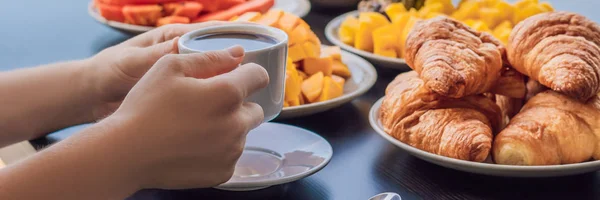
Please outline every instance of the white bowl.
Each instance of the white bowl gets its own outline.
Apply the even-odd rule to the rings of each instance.
[[[368,91],[375,83],[377,79],[377,73],[372,64],[360,57],[342,50],[341,59],[348,67],[352,74],[350,78],[346,80],[344,88],[344,94],[339,97],[325,101],[297,106],[283,108],[283,109],[277,119],[286,119],[306,116],[325,111],[340,106],[345,103],[349,102]]]
[[[372,107],[369,114],[369,121],[374,130],[385,139],[412,155],[428,162],[445,167],[461,171],[479,174],[506,177],[552,177],[572,175],[581,174],[600,170],[600,161],[592,161],[580,163],[559,165],[537,166],[521,166],[494,164],[488,161],[483,163],[461,160],[438,155],[421,150],[404,143],[396,139],[385,133],[383,127],[378,118],[379,114],[379,109],[383,100],[383,98],[375,103]]]
[[[325,29],[325,35],[328,40],[335,45],[339,46],[343,49],[361,56],[365,58],[377,66],[407,71],[410,70],[404,59],[386,57],[382,56],[369,52],[357,49],[344,43],[340,40],[338,36],[338,32],[339,28],[344,20],[348,15],[358,16],[359,11],[354,11],[338,16],[328,23]]]

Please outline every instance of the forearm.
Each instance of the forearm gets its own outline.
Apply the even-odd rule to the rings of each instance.
[[[59,129],[74,125],[94,121],[90,107],[95,103],[92,86],[92,77],[86,77],[88,68],[86,60],[61,63],[0,73],[0,147],[24,140],[35,138]]]
[[[136,162],[134,158],[122,153],[127,151],[128,146],[126,142],[114,137],[120,129],[102,122],[88,128],[81,133],[73,136],[23,161],[10,166],[0,171],[0,199],[58,199],[62,200],[89,199],[124,199],[139,189],[139,185],[135,183],[140,180],[134,175],[138,170],[132,169],[131,165]]]

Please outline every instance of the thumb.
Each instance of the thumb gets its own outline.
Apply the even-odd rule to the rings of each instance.
[[[189,77],[204,79],[212,77],[229,72],[237,68],[242,61],[244,57],[244,50],[241,46],[237,45],[224,50],[180,55],[182,60],[181,64],[186,66],[181,66],[184,70],[184,74]]]

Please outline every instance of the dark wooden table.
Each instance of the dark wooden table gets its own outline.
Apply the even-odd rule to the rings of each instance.
[[[151,190],[141,191],[128,199],[134,200],[143,199],[319,199],[363,200],[378,193],[390,191],[400,193],[404,199],[600,199],[600,173],[591,173],[582,175],[558,178],[523,179],[493,177],[470,174],[440,167],[413,157],[386,141],[375,133],[368,123],[367,114],[372,104],[384,94],[384,88],[398,72],[378,68],[380,78],[372,89],[363,96],[350,103],[329,111],[309,117],[281,122],[309,129],[325,137],[333,145],[334,157],[326,168],[310,177],[291,183],[251,192],[229,192],[212,189],[194,189],[177,191]],[[0,56],[0,70],[5,70],[65,60],[78,59],[88,57],[107,47],[125,40],[130,37],[99,24],[87,16],[86,7],[88,2],[84,0],[44,1],[38,0],[6,0],[0,6]],[[328,43],[324,37],[323,31],[327,22],[337,15],[350,9],[341,10],[316,8],[305,19],[324,42]],[[580,1],[552,1],[559,9],[572,10],[582,13],[598,21],[600,15],[595,13],[599,3],[592,0]],[[86,125],[80,125],[54,133],[45,138],[32,142],[38,146],[58,141],[78,131]]]

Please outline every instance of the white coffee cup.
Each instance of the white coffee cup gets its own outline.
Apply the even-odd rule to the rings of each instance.
[[[202,36],[214,34],[224,34],[228,33],[237,34],[255,34],[268,36],[276,40],[274,45],[264,48],[245,52],[245,57],[241,64],[251,63],[255,63],[265,68],[268,73],[270,81],[267,87],[262,89],[248,97],[247,101],[256,103],[262,107],[264,111],[265,122],[270,121],[277,117],[283,108],[285,83],[285,73],[287,60],[288,42],[288,37],[286,33],[279,29],[267,26],[255,24],[226,24],[216,26],[208,27],[186,33],[179,40],[178,45],[179,53],[185,54],[190,53],[203,53],[202,51],[193,49],[185,46],[186,41]]]

